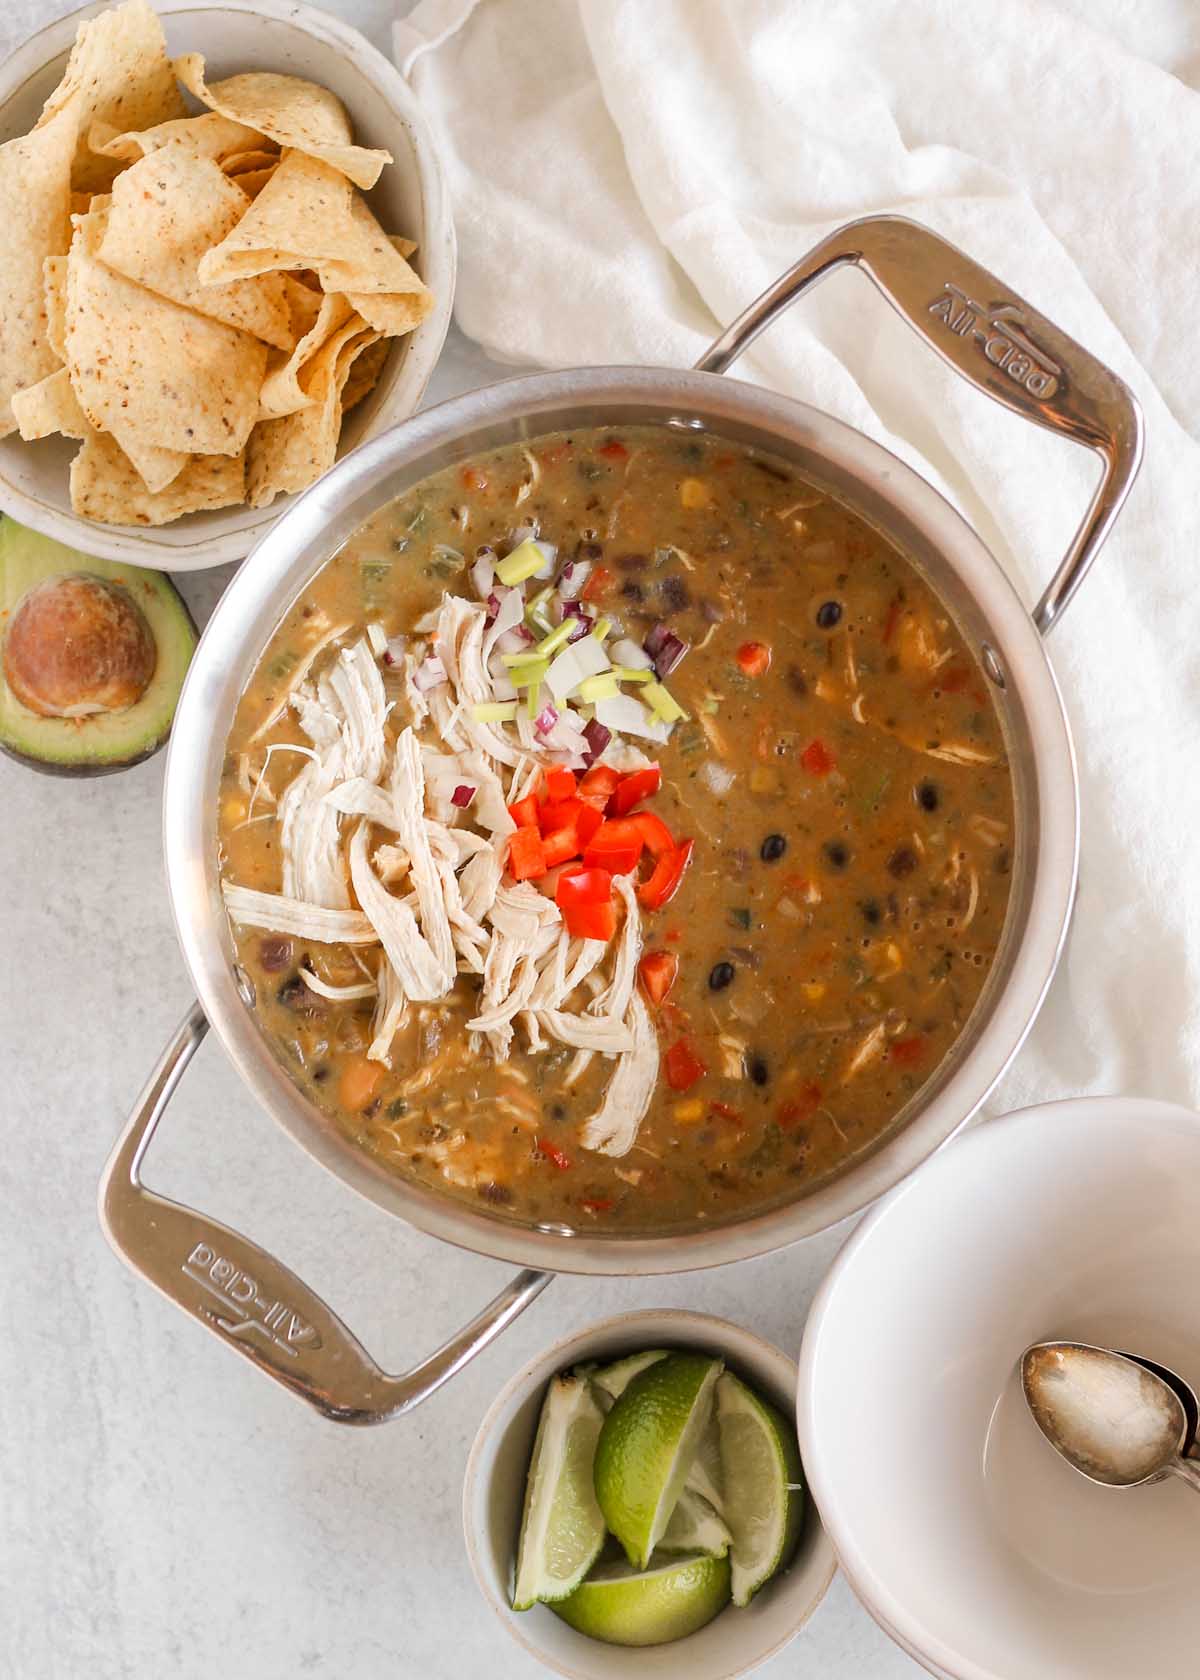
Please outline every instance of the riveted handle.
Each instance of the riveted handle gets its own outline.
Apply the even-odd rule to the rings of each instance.
[[[1139,470],[1145,442],[1141,408],[1123,381],[1010,288],[940,236],[905,218],[881,215],[852,222],[831,234],[782,276],[729,327],[696,364],[701,371],[723,373],[777,315],[834,270],[851,264],[861,269],[931,348],[974,386],[1019,415],[1097,452],[1103,464],[1102,477],[1068,550],[1034,610],[1034,620],[1043,635],[1053,626],[1078,588],[1109,533]]]
[[[147,1082],[106,1165],[100,1186],[99,1209],[103,1232],[118,1255],[171,1300],[258,1367],[333,1421],[360,1425],[387,1421],[416,1407],[499,1335],[551,1281],[552,1274],[525,1269],[444,1345],[407,1372],[396,1376],[384,1372],[336,1313],[291,1270],[251,1240],[210,1217],[151,1192],[141,1182],[140,1169],[150,1138],[209,1025],[198,1003],[191,1008]]]

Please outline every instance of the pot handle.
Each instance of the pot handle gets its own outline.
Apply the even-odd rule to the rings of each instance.
[[[490,1344],[550,1282],[552,1274],[525,1269],[443,1346],[403,1375],[386,1374],[324,1301],[295,1274],[251,1240],[203,1214],[151,1192],[141,1183],[140,1170],[150,1139],[184,1071],[209,1028],[198,1002],[192,1006],[148,1079],[106,1165],[98,1196],[103,1232],[118,1255],[170,1299],[265,1372],[333,1421],[361,1425],[383,1422],[412,1410]]]
[[[1071,544],[1034,611],[1034,621],[1043,635],[1053,626],[1076,591],[1109,532],[1137,475],[1143,452],[1143,419],[1137,399],[1117,376],[999,280],[937,234],[906,218],[876,215],[852,222],[832,233],[775,282],[720,336],[696,365],[700,371],[723,373],[778,314],[834,270],[852,264],[864,271],[893,306],[935,351],[969,382],[1012,411],[1097,451],[1103,463],[1103,475]]]

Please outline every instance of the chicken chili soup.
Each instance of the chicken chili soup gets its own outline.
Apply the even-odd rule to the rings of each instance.
[[[1009,892],[1014,815],[1004,739],[982,672],[947,610],[914,569],[873,529],[776,460],[719,439],[642,426],[548,436],[437,474],[376,514],[310,583],[272,639],[239,703],[220,796],[223,884],[239,960],[253,982],[259,1023],[297,1084],[359,1145],[399,1173],[517,1220],[640,1232],[733,1219],[800,1195],[875,1142],[946,1056],[978,999],[1001,936]]]

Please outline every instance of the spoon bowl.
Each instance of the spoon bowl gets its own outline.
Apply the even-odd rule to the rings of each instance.
[[[1030,1411],[1046,1439],[1072,1467],[1092,1481],[1108,1487],[1126,1488],[1145,1485],[1167,1474],[1178,1475],[1200,1492],[1200,1472],[1182,1456],[1196,1427],[1181,1392],[1188,1387],[1179,1380],[1179,1389],[1169,1380],[1174,1374],[1122,1353],[1078,1342],[1048,1341],[1028,1347],[1021,1359],[1022,1388]]]

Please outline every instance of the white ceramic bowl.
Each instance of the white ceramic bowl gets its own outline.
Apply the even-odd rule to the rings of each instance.
[[[531,1656],[571,1680],[653,1680],[686,1674],[689,1680],[731,1680],[748,1673],[790,1642],[817,1608],[836,1569],[831,1548],[812,1500],[808,1500],[800,1547],[790,1570],[763,1588],[747,1609],[726,1609],[706,1627],[682,1641],[642,1650],[598,1642],[575,1632],[542,1605],[517,1615],[508,1603],[528,1466],[546,1384],[555,1373],[585,1360],[607,1361],[654,1346],[698,1348],[718,1354],[788,1416],[795,1393],[796,1367],[782,1352],[730,1322],[694,1312],[649,1310],[613,1317],[554,1344],[509,1381],[482,1421],[469,1458],[463,1496],[463,1522],[470,1563],[481,1591],[503,1626]]]
[[[172,56],[191,49],[203,53],[210,81],[245,70],[272,70],[315,80],[330,88],[345,104],[360,144],[389,149],[395,158],[367,197],[384,227],[417,240],[413,264],[435,295],[435,308],[415,332],[395,342],[375,390],[350,413],[343,431],[340,454],[403,419],[416,410],[440,351],[450,319],[455,271],[455,243],[452,217],[436,150],[418,106],[400,73],[355,30],[323,11],[280,0],[155,0]],[[158,529],[107,526],[78,518],[69,507],[68,466],[79,445],[57,437],[29,444],[12,435],[0,440],[0,506],[17,519],[50,536],[106,558],[174,571],[193,570],[243,558],[270,523],[296,498],[280,497],[267,509],[236,508],[193,514]],[[79,23],[106,8],[107,0],[99,0],[37,32],[0,67],[0,141],[31,129],[49,92],[58,84]]]
[[[1200,1117],[1176,1106],[1135,1098],[1083,1098],[1029,1109],[986,1124],[935,1158],[871,1212],[843,1249],[812,1306],[799,1365],[798,1426],[806,1470],[840,1561],[857,1593],[885,1630],[934,1673],[962,1680],[1193,1680],[1197,1672],[1196,1580],[1200,1577],[1200,1511],[1193,1492],[1176,1481],[1134,1491],[1091,1485],[1055,1455],[1026,1413],[1015,1365],[1028,1343],[1050,1337],[1074,1338],[1143,1353],[1200,1384],[1200,1295],[1194,1283],[1200,1246]]]

